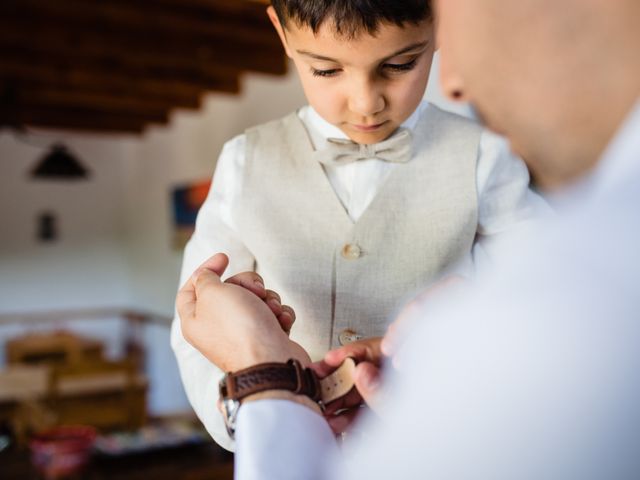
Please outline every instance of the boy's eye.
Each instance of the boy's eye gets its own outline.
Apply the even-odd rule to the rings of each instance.
[[[388,63],[383,65],[383,68],[389,70],[393,72],[403,72],[412,70],[416,66],[417,62],[417,57],[409,62],[405,63],[399,64]]]
[[[336,75],[341,70],[337,69],[319,70],[320,69],[311,68],[312,75],[318,77],[331,77]]]

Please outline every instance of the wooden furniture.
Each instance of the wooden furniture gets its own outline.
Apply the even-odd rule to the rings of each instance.
[[[53,415],[47,409],[43,402],[46,395],[50,372],[47,366],[32,366],[14,365],[0,372],[0,423],[7,423],[11,426],[18,444],[22,445],[26,444],[28,431],[46,429],[54,423]]]
[[[19,442],[24,443],[28,432],[59,425],[84,424],[103,430],[140,428],[145,422],[148,381],[138,368],[142,354],[137,352],[129,358],[115,361],[104,358],[102,343],[66,332],[56,332],[47,334],[29,334],[7,342],[7,368],[0,372],[0,421],[10,422]]]
[[[7,363],[12,364],[38,364],[42,363],[55,364],[69,364],[87,360],[100,360],[103,356],[103,344],[99,341],[85,338],[66,332],[55,332],[43,334],[30,334],[13,339],[6,344]]]
[[[146,414],[146,393],[148,385],[146,377],[136,371],[134,363],[129,361],[110,361],[100,360],[54,366],[51,370],[46,401],[48,406],[56,415],[56,424],[86,424],[102,429],[132,429],[141,427],[144,423]]]

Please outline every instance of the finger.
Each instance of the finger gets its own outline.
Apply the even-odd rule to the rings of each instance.
[[[223,253],[217,253],[208,259],[199,266],[194,273],[194,277],[197,277],[202,270],[208,270],[212,271],[219,276],[223,276],[222,275],[228,266],[229,262],[229,259],[227,255]]]
[[[362,397],[358,390],[354,388],[344,396],[330,403],[325,406],[325,414],[329,415],[334,414],[339,411],[345,409],[349,409],[361,406],[364,402]]]
[[[202,296],[206,290],[217,287],[222,283],[219,275],[217,275],[214,271],[207,269],[202,269],[197,272],[193,281],[195,288],[195,292],[196,300]]]
[[[323,378],[329,375],[335,371],[337,367],[335,365],[326,363],[323,359],[319,361],[315,362],[308,366],[316,373],[319,378]]]
[[[264,298],[268,306],[275,316],[278,317],[282,314],[283,311],[279,294],[271,290],[267,290]]]
[[[334,416],[325,417],[334,434],[339,435],[347,431],[356,418],[360,412],[361,408],[353,408],[355,409],[348,410],[338,415]]]
[[[226,283],[234,284],[242,287],[250,291],[262,299],[264,299],[266,295],[266,290],[264,285],[264,281],[260,275],[255,272],[244,272],[228,278],[225,282]]]
[[[354,342],[350,344],[328,352],[324,357],[324,361],[329,365],[338,366],[348,357],[354,358],[357,361],[367,361],[376,364],[381,364],[383,357],[380,347],[381,337],[375,337]]]
[[[288,334],[289,334],[293,325],[295,321],[295,314],[294,309],[287,305],[281,305],[282,313],[277,317],[280,324],[283,330]]]
[[[376,366],[368,362],[364,362],[357,365],[354,376],[355,376],[355,383],[357,391],[358,391],[365,403],[375,409],[376,403],[376,397],[378,396],[380,388],[380,369]]]

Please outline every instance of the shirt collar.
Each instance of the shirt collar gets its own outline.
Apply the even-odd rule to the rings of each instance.
[[[593,174],[593,194],[598,195],[608,192],[627,179],[632,178],[640,173],[640,99],[638,99],[614,139],[607,148]]]
[[[602,197],[615,190],[617,186],[632,178],[640,177],[640,98],[621,126],[592,171],[581,179],[563,189],[548,195],[548,199],[560,210],[571,210],[582,206],[587,203],[598,202]]]

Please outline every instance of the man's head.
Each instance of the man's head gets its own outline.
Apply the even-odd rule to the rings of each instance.
[[[366,144],[379,142],[387,138],[414,112],[424,95],[430,71],[435,44],[430,5],[429,0],[413,0],[402,2],[395,0],[272,0],[269,15],[283,43],[287,54],[295,64],[309,103],[328,122],[338,127],[355,142]]]
[[[524,157],[543,186],[552,188],[573,180],[585,173],[593,166],[640,94],[640,56],[637,49],[640,44],[640,1],[630,0],[435,0],[442,70],[441,77],[444,90],[452,98],[470,101],[489,126],[509,137],[515,150]]]

